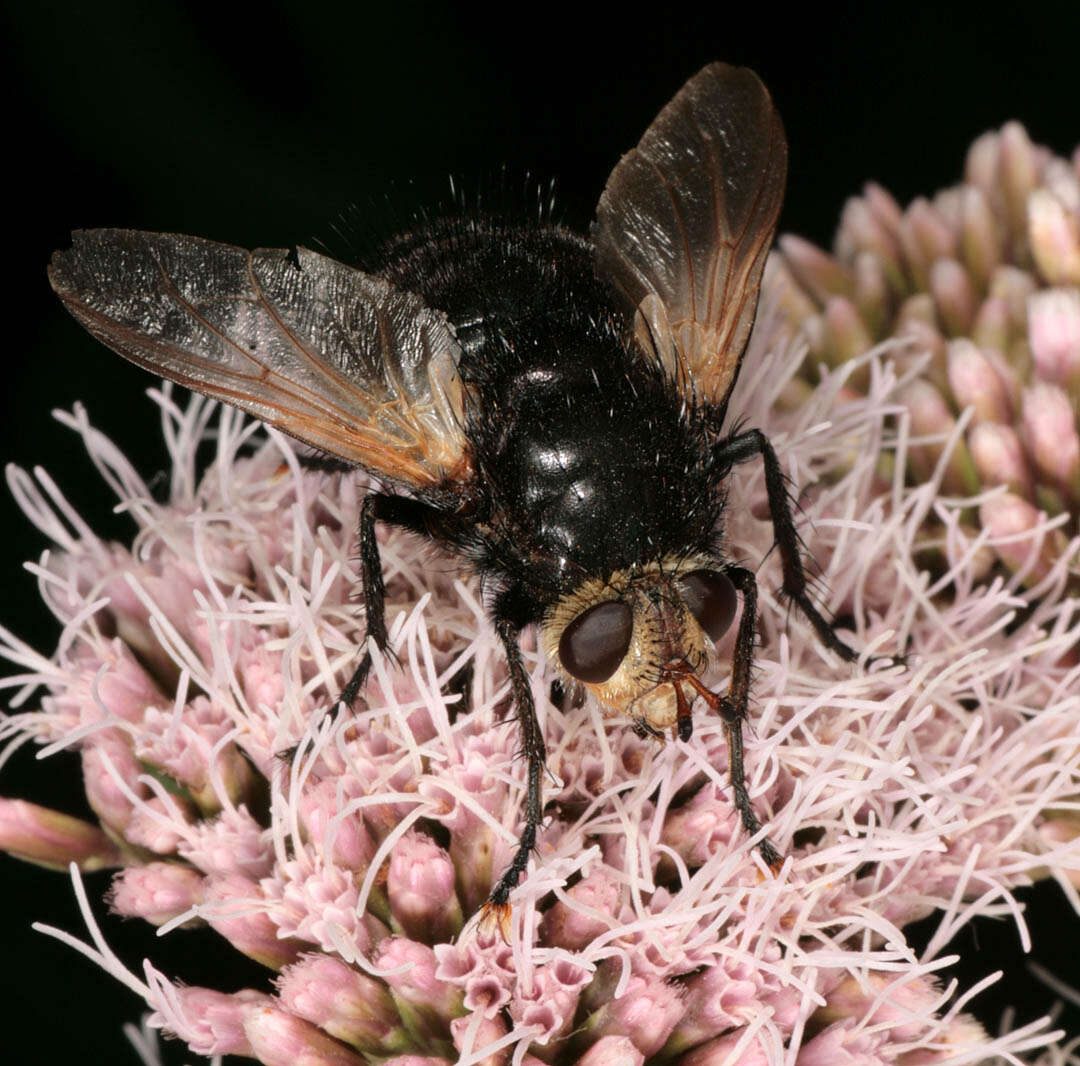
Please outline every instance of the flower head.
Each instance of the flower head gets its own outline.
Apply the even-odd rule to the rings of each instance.
[[[152,1023],[204,1054],[245,1054],[263,1062],[546,1063],[867,1063],[974,1062],[1049,1042],[1045,1025],[990,1039],[936,979],[951,932],[977,915],[1010,913],[1025,930],[1012,893],[1036,876],[1076,877],[1080,867],[1075,797],[1080,791],[1080,620],[1065,592],[1073,555],[1043,551],[1052,529],[1039,514],[993,527],[997,550],[1016,549],[1017,576],[982,582],[981,543],[962,539],[963,512],[940,498],[947,462],[918,486],[880,485],[881,454],[906,447],[890,430],[903,382],[882,354],[861,357],[865,393],[845,394],[851,368],[828,375],[793,413],[778,406],[798,365],[764,310],[734,405],[770,434],[801,497],[800,533],[820,568],[827,609],[858,620],[854,641],[872,655],[908,649],[908,666],[844,665],[775,596],[779,581],[760,468],[742,467],[732,474],[725,538],[730,553],[760,566],[761,618],[747,784],[786,863],[771,875],[732,814],[723,724],[698,710],[692,741],[661,744],[601,718],[593,705],[557,707],[546,698],[552,671],[527,635],[524,649],[548,746],[547,817],[527,875],[515,892],[509,941],[486,935],[472,918],[516,846],[524,778],[515,723],[501,720],[508,698],[506,669],[475,581],[404,533],[381,534],[395,662],[376,654],[371,680],[353,713],[334,713],[334,700],[356,659],[355,534],[362,480],[303,471],[289,442],[223,411],[216,425],[216,459],[200,479],[177,475],[170,501],[161,504],[79,410],[66,418],[139,525],[131,548],[101,542],[88,530],[61,536],[66,504],[17,469],[9,480],[28,513],[61,543],[38,570],[64,637],[49,660],[6,635],[4,653],[21,666],[24,703],[3,722],[8,737],[81,752],[96,826],[14,800],[0,806],[0,847],[48,866],[115,867],[112,908],[169,931],[200,923],[267,968],[261,987],[234,993],[184,986],[146,964],[140,977],[102,946],[81,945],[152,1007]],[[209,406],[198,398],[182,411],[166,392],[160,400],[178,471],[189,471]],[[948,572],[933,579],[915,566],[915,537],[931,512],[956,544]],[[921,959],[906,945],[904,925],[937,912],[941,930]],[[723,686],[731,647],[720,646],[712,681]],[[976,380],[985,369],[974,359],[956,372]]]
[[[1080,505],[1080,150],[1068,161],[1031,142],[1022,125],[1011,123],[978,139],[969,150],[962,183],[901,208],[883,188],[872,184],[845,205],[831,256],[793,235],[781,239],[782,254],[770,264],[788,321],[810,344],[805,374],[816,381],[818,365],[837,367],[890,337],[904,340],[902,361],[918,369],[918,376],[897,394],[921,443],[907,451],[907,470],[914,480],[925,480],[947,454],[943,486],[949,494],[973,496],[999,485],[1029,505],[1028,531],[1040,523],[1040,513],[1059,520],[1043,548],[1046,558],[1060,558],[1079,529]],[[931,521],[919,547],[946,565],[941,525]],[[991,537],[997,560],[1013,571],[1026,568],[1006,544],[1001,551]],[[973,513],[964,523],[971,537],[994,523]],[[850,380],[856,390],[868,387],[866,362]],[[1030,580],[1038,580],[1044,567],[1027,567]]]

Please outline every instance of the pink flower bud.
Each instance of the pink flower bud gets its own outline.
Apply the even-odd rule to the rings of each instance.
[[[690,978],[684,986],[683,1014],[665,1046],[665,1055],[677,1054],[749,1022],[761,1008],[763,974],[751,965],[722,960]]]
[[[497,864],[507,861],[509,852],[502,853],[491,827],[453,793],[440,788],[437,782],[425,780],[419,786],[420,793],[440,803],[445,808],[438,818],[451,832],[450,856],[455,869],[459,902],[464,912],[473,913],[481,906],[491,889]],[[443,772],[458,789],[470,795],[473,804],[478,804],[490,812],[501,812],[506,801],[507,789],[505,781],[491,772],[492,766],[515,757],[517,740],[508,730],[466,739],[457,750],[459,761],[444,767]]]
[[[914,322],[931,327],[936,330],[938,326],[935,307],[932,296],[925,292],[916,292],[904,299],[897,313],[897,333],[906,332],[905,327]]]
[[[1017,366],[998,350],[994,348],[981,349],[984,356],[990,364],[1000,381],[1009,405],[1010,420],[1015,419],[1016,415],[1020,408],[1020,398],[1023,383]],[[1024,376],[1025,382],[1028,376],[1025,372]],[[1020,340],[1018,344],[1024,343]]]
[[[1024,442],[1039,472],[1070,494],[1080,498],[1080,435],[1077,430],[1077,416],[1067,394],[1058,386],[1039,383],[1024,392],[1022,399],[1022,413]]]
[[[885,188],[873,181],[868,181],[863,188],[863,197],[872,214],[882,228],[887,232],[895,235],[899,228],[903,215],[902,209],[894,197]]]
[[[682,1056],[679,1061],[681,1066],[773,1066],[775,1060],[768,1050],[761,1036],[757,1035],[744,1041],[745,1031],[740,1029],[701,1044]],[[742,1047],[736,1057],[736,1050],[741,1043]]]
[[[1042,175],[1042,185],[1055,195],[1067,210],[1080,217],[1080,178],[1064,159],[1051,156],[1047,159]]]
[[[960,193],[961,227],[961,257],[966,268],[976,283],[980,291],[985,291],[993,272],[1002,260],[1004,252],[1003,235],[987,197],[977,186],[963,186]]]
[[[763,285],[767,286],[787,320],[795,324],[816,313],[818,307],[796,280],[782,255],[774,252],[767,259]]]
[[[150,625],[148,610],[127,580],[127,575],[136,574],[145,587],[156,580],[145,567],[135,561],[126,549],[113,545],[110,550],[111,562],[101,590],[109,599],[109,612],[115,623],[117,635],[147,667],[152,676],[167,684],[175,681],[179,673],[177,665],[161,644]],[[174,615],[169,615],[174,623],[186,617],[193,605],[190,586],[185,583],[187,604]]]
[[[1008,351],[1011,343],[1009,314],[1005,301],[998,297],[989,297],[983,301],[978,310],[972,326],[971,336],[976,345],[981,349],[1002,352]]]
[[[1049,846],[1056,847],[1064,843],[1071,843],[1080,839],[1080,818],[1062,816],[1049,818],[1040,826],[1039,833]],[[1072,883],[1080,889],[1080,845],[1076,845],[1075,856],[1071,865],[1067,865],[1064,872]]]
[[[252,1055],[266,1066],[366,1066],[368,1061],[362,1055],[350,1050],[309,1022],[285,1010],[263,1005],[248,1007],[244,1014],[244,1031],[252,1050]]]
[[[691,867],[700,867],[715,853],[728,847],[738,821],[738,815],[730,801],[720,795],[716,786],[705,785],[691,799],[680,807],[668,812],[664,822],[661,841],[675,851]]]
[[[1028,304],[1029,341],[1037,375],[1042,381],[1059,385],[1072,390],[1080,390],[1080,291],[1073,289],[1052,289],[1033,294]]]
[[[950,385],[957,405],[961,410],[969,406],[974,407],[975,422],[989,422],[1008,423],[1012,417],[1011,405],[1003,383],[989,359],[968,338],[960,338],[949,342],[947,349],[947,366]]]
[[[836,257],[843,262],[851,262],[863,258],[874,261],[883,282],[891,294],[902,293],[907,285],[900,253],[900,242],[896,240],[896,231],[900,224],[900,208],[896,207],[895,214],[887,221],[876,212],[867,195],[850,198],[843,206],[833,246]]]
[[[124,917],[139,917],[155,925],[161,925],[188,911],[201,900],[203,879],[199,872],[181,864],[169,862],[154,862],[142,867],[129,867],[117,874],[113,881],[109,897],[112,908]]]
[[[967,333],[975,316],[976,296],[966,270],[953,258],[939,258],[931,264],[929,279],[929,289],[934,298],[940,322],[946,335],[955,337]]]
[[[909,450],[909,461],[915,474],[921,479],[929,478],[933,473],[942,454],[948,437],[955,430],[956,420],[938,390],[926,380],[917,379],[907,386],[901,397],[911,416],[911,431],[913,436],[936,438],[941,440],[912,444]],[[958,495],[974,495],[978,490],[978,478],[963,439],[956,442],[947,464],[943,481],[944,491]]]
[[[1004,563],[1012,570],[1025,572],[1028,576],[1028,582],[1042,580],[1065,548],[1059,530],[1046,537],[1037,530],[1045,518],[1033,505],[1010,492],[984,502],[980,507],[980,521],[984,529],[990,532],[992,546]]]
[[[813,313],[801,321],[801,335],[807,342],[809,353],[814,363],[828,358],[829,352],[829,340],[825,326],[824,313]]]
[[[450,1021],[464,1012],[462,987],[435,976],[438,963],[435,951],[431,947],[400,937],[389,937],[380,944],[373,961],[380,971],[403,971],[389,973],[385,979],[400,1015],[412,1031],[430,1044],[444,1038]]]
[[[848,297],[834,296],[829,298],[825,310],[825,328],[829,360],[834,365],[839,365],[867,351],[873,345],[873,337],[863,321],[855,304]]]
[[[92,735],[82,751],[84,784],[89,804],[104,824],[122,834],[131,820],[134,806],[133,796],[141,800],[150,795],[147,786],[138,780],[144,771],[125,736],[118,729]]]
[[[1028,304],[1031,296],[1038,288],[1036,281],[1028,272],[1007,264],[998,268],[991,281],[989,298],[1001,300],[1007,310],[1010,336],[1026,336],[1028,327],[1027,320]]]
[[[136,753],[141,760],[165,772],[185,786],[203,813],[217,813],[227,799],[234,803],[242,801],[251,787],[252,773],[250,765],[233,743],[219,743],[233,729],[233,722],[223,709],[204,696],[199,695],[183,708],[178,716],[171,710],[148,709],[136,745]],[[223,786],[226,794],[220,797],[215,790]]]
[[[851,1023],[832,1025],[805,1043],[799,1051],[795,1061],[797,1066],[888,1066],[887,1061],[878,1054],[878,1050],[884,1039],[880,1034],[869,1035],[861,1031],[853,1032]]]
[[[988,131],[980,136],[969,146],[964,167],[964,182],[980,188],[988,197],[997,192],[998,172],[1000,152],[1000,134],[996,131]]]
[[[134,809],[125,831],[125,838],[130,842],[160,855],[171,855],[177,851],[187,835],[198,821],[198,812],[193,803],[184,795],[172,793],[166,796],[154,795]]]
[[[939,1007],[942,999],[939,985],[931,978],[925,976],[900,982],[895,975],[870,973],[862,980],[851,977],[844,980],[826,996],[826,1005],[815,1012],[814,1021],[823,1025],[839,1022],[853,1022],[887,1030],[888,1041],[898,1043],[915,1042],[925,1033],[928,1021],[935,1017],[934,1010]]]
[[[474,1015],[454,1019],[450,1026],[454,1046],[462,1056],[480,1051],[498,1041],[507,1034],[507,1026],[501,1016],[487,1017],[481,1019],[478,1026]],[[512,1048],[510,1044],[505,1044],[500,1048],[476,1061],[475,1066],[503,1066],[508,1062]]]
[[[452,1059],[433,1056],[409,1055],[399,1055],[381,1061],[381,1066],[453,1066]]]
[[[628,1037],[620,1036],[605,1036],[596,1041],[577,1061],[577,1066],[643,1066],[644,1056]]]
[[[100,828],[82,820],[26,801],[0,798],[0,849],[25,861],[60,870],[66,870],[73,861],[82,872],[90,872],[120,864],[119,849]]]
[[[72,666],[77,672],[65,691],[57,696],[57,702],[62,714],[73,716],[73,724],[87,724],[100,721],[107,715],[135,724],[140,721],[147,706],[160,706],[166,699],[153,679],[121,640],[114,638],[80,654],[76,653]]]
[[[282,971],[275,981],[282,1006],[294,1014],[311,1022],[331,1035],[365,1052],[382,1055],[406,1051],[412,1047],[411,1038],[403,1027],[386,985],[366,975],[333,956],[314,953],[302,957]]]
[[[895,293],[881,258],[870,252],[859,252],[854,264],[855,304],[870,336],[876,339],[882,336],[887,330],[895,299]]]
[[[336,865],[358,872],[365,872],[377,847],[362,817],[357,814],[344,818],[336,817],[344,804],[365,794],[363,783],[350,775],[320,781],[305,787],[299,803],[301,817],[307,830],[309,838],[321,853],[328,856]]]
[[[939,259],[953,256],[956,251],[956,242],[951,228],[934,207],[922,196],[912,201],[906,210],[899,231],[899,239],[916,289],[929,290],[931,265]]]
[[[903,1056],[903,1066],[935,1066],[939,1063],[962,1061],[965,1057],[971,1060],[971,1052],[980,1050],[987,1043],[988,1037],[981,1024],[970,1015],[960,1014],[955,1017],[944,1032],[936,1035],[932,1046],[914,1049]]]
[[[955,418],[938,390],[928,383],[917,379],[909,385],[903,394],[903,401],[911,416],[911,428],[913,433],[922,436],[927,435],[944,436],[951,432],[955,426]]]
[[[242,680],[245,697],[253,708],[267,707],[276,712],[280,707],[285,691],[285,683],[281,653],[269,651],[262,643],[252,648],[245,648],[239,653],[238,675]]]
[[[204,908],[202,915],[211,926],[241,952],[273,969],[279,969],[297,958],[304,946],[291,938],[279,938],[278,927],[266,912],[266,901],[258,884],[238,874],[214,876],[206,879],[203,898]]]
[[[875,260],[891,292],[901,292],[906,286],[896,233],[903,214],[890,195],[878,186],[868,185],[863,196],[849,198],[844,205],[834,245],[838,257],[847,262],[865,256]]]
[[[585,877],[566,892],[569,902],[558,900],[545,915],[541,927],[542,935],[546,943],[573,951],[582,950],[593,940],[611,927],[616,918],[620,899],[620,888],[613,878],[601,867],[597,866]]]
[[[460,931],[463,921],[461,908],[455,893],[455,870],[448,854],[427,835],[411,829],[399,841],[392,852],[388,876],[387,889],[392,915],[403,931],[413,939],[431,942],[451,940]]]
[[[646,1057],[656,1054],[664,1045],[683,1013],[683,1007],[677,990],[661,980],[631,977],[623,995],[606,1003],[593,1013],[585,1023],[585,1030],[590,1038],[608,1035],[627,1035]]]
[[[387,934],[386,928],[372,912],[359,911],[359,882],[351,871],[320,862],[311,850],[303,850],[295,858],[278,865],[273,875],[260,880],[260,887],[269,903],[279,935],[296,938],[318,946],[328,953],[335,952],[342,936],[348,938],[354,951],[368,953],[377,941]]]
[[[244,805],[228,808],[215,817],[202,820],[191,826],[177,849],[182,856],[206,874],[237,874],[250,879],[260,878],[271,871],[274,857],[269,833],[255,821]]]
[[[1012,492],[1031,500],[1033,492],[1032,478],[1019,436],[1012,427],[992,422],[981,422],[972,427],[968,439],[971,455],[983,484],[988,486],[1007,485]]]
[[[906,300],[900,310],[895,331],[897,336],[911,342],[896,355],[900,367],[905,369],[908,362],[914,360],[922,362],[924,353],[929,354],[930,358],[925,367],[924,375],[927,381],[942,392],[948,391],[946,364],[946,342],[936,324],[936,312],[929,294],[919,293]]]
[[[247,1012],[255,1006],[270,1006],[273,1001],[269,996],[247,989],[232,994],[202,987],[178,985],[172,989],[176,997],[178,1011],[163,1018],[159,1015],[157,1019],[166,1031],[174,1034],[186,1041],[193,1052],[206,1056],[219,1055],[235,1055],[249,1057],[254,1053],[243,1027]]]
[[[847,270],[832,257],[808,241],[795,235],[785,234],[779,238],[779,245],[789,269],[802,286],[814,297],[821,306],[825,305],[830,296],[851,294],[853,290],[852,280]]]
[[[1022,124],[1013,120],[1002,127],[1000,139],[1000,181],[1005,199],[1006,215],[1011,236],[1022,239],[1026,232],[1026,217],[1028,196],[1038,183],[1039,166],[1034,146]]]
[[[1028,237],[1032,254],[1043,277],[1052,285],[1080,285],[1080,222],[1050,190],[1036,188],[1027,200]]]

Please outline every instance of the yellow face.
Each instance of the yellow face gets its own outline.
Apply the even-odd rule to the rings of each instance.
[[[674,728],[681,712],[686,715],[700,687],[684,679],[698,676],[708,661],[709,645],[728,629],[735,614],[736,591],[715,560],[693,557],[667,560],[634,570],[618,571],[607,579],[589,580],[556,603],[541,622],[541,640],[548,657],[592,693],[608,714],[625,714],[658,731]],[[682,687],[681,701],[675,686]]]

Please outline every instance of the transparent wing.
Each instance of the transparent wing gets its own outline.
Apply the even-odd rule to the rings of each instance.
[[[244,410],[309,444],[411,488],[428,489],[470,476],[471,468],[463,427],[463,398],[457,371],[459,348],[447,321],[415,295],[309,250],[247,250],[193,237],[120,230],[75,231],[71,248],[54,254],[49,269],[49,281],[68,309],[91,333],[125,357],[152,372]]]
[[[599,276],[607,278],[626,298],[640,339],[660,358],[682,387],[713,404],[725,405],[754,321],[762,271],[780,211],[786,178],[787,150],[781,122],[765,87],[752,71],[717,63],[708,66],[689,81],[655,119],[635,149],[623,156],[612,173],[600,199],[592,232]]]

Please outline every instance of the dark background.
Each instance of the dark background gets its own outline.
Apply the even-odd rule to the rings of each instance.
[[[689,75],[716,57],[756,68],[777,100],[790,142],[790,185],[781,226],[827,244],[844,199],[872,177],[904,201],[957,180],[969,141],[1010,118],[1022,119],[1035,139],[1065,154],[1080,140],[1077,46],[1080,20],[1075,3],[1010,5],[1007,15],[952,6],[943,14],[889,5],[804,5],[794,14],[771,4],[710,4],[708,17],[666,5],[652,14],[510,5],[475,15],[445,5],[264,3],[257,8],[120,1],[107,4],[6,4],[0,31],[8,182],[3,301],[6,381],[0,397],[0,459],[48,469],[95,528],[109,536],[130,536],[72,436],[49,417],[79,399],[147,477],[160,468],[162,451],[146,375],[97,346],[62,311],[45,282],[44,264],[73,227],[108,225],[190,233],[253,247],[324,242],[341,257],[348,247],[334,235],[335,221],[352,206],[385,228],[387,198],[401,217],[445,197],[449,173],[474,189],[505,165],[509,174],[555,178],[564,221],[585,227],[608,171]],[[65,947],[29,931],[33,918],[81,931],[69,882],[0,856],[5,964],[0,970],[6,1048],[18,1032],[40,1042],[27,1060],[135,1063],[118,1027],[141,1013],[134,997]],[[1010,1004],[1028,1021],[1054,1000],[1028,973],[1010,923],[982,923],[952,946],[965,957],[962,985],[1003,967],[1008,980],[980,997],[973,1008],[992,1032]],[[4,494],[1,525],[9,545],[2,579],[2,623],[44,651],[53,648],[57,631],[19,562],[37,557],[45,543]],[[109,941],[136,972],[145,953],[193,983],[239,988],[259,971],[199,972],[194,941],[155,942],[140,926],[113,923]],[[1077,982],[1077,920],[1052,884],[1028,898],[1039,958],[1058,975]],[[2,791],[78,812],[77,773],[33,773],[29,756],[5,770]],[[1080,1034],[1080,1010],[1064,1018],[1070,1033]]]

